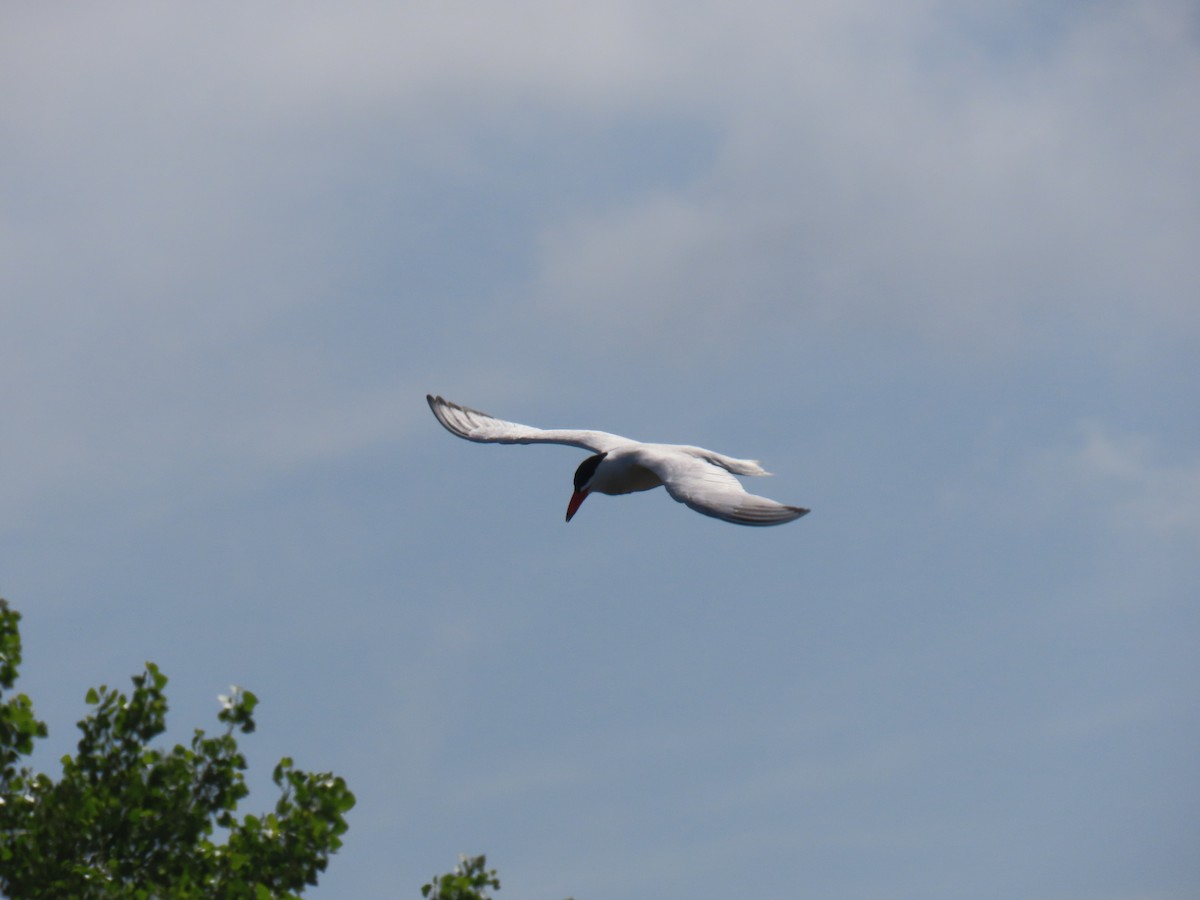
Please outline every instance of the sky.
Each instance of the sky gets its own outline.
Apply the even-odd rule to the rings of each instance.
[[[75,743],[89,685],[123,686],[151,659],[170,677],[170,743],[217,726],[218,696],[237,683],[259,695],[258,732],[245,738],[253,813],[274,804],[269,774],[279,757],[345,777],[358,799],[344,845],[310,897],[410,897],[463,854],[487,853],[508,898],[668,900],[703,897],[1162,899],[1200,896],[1200,607],[1200,15],[1187,0],[634,3],[302,2],[3,6],[0,27],[0,594],[23,614],[23,690],[51,729],[34,762],[50,773]],[[696,515],[661,492],[590,499],[568,526],[563,520],[579,450],[475,445],[452,437],[428,413],[427,392],[531,426],[591,428],[761,460],[775,475],[752,489],[813,512],[781,528],[744,528]]]

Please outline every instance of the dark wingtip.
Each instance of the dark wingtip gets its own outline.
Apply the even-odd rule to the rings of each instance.
[[[440,396],[436,396],[431,394],[427,394],[426,398],[430,409],[439,421],[444,423],[441,412],[441,408],[446,402]]]
[[[432,412],[435,417],[443,427],[460,437],[463,436],[461,432],[453,428],[447,417],[447,408],[454,408],[454,404],[450,403],[439,395],[435,395],[427,394],[427,402]]]

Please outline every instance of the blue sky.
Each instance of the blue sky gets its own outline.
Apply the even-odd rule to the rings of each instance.
[[[24,689],[52,728],[38,758],[45,769],[72,746],[89,684],[124,684],[149,658],[171,676],[173,739],[216,724],[217,696],[237,682],[260,695],[259,731],[245,742],[260,808],[277,758],[344,775],[359,797],[346,843],[313,897],[409,896],[462,853],[487,852],[514,899],[799,896],[850,898],[1189,898],[1200,892],[1199,656],[1200,386],[1200,21],[1188,2],[952,3],[517,3],[105,5],[103,9],[10,4],[0,15],[0,592],[24,614]],[[564,447],[486,447],[454,439],[428,414],[426,392],[541,427],[588,427],[760,459],[776,476],[755,489],[814,512],[785,527],[751,530],[704,518],[658,493],[590,500],[569,526],[562,521],[579,452]]]

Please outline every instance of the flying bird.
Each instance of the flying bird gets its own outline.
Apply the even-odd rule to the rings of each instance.
[[[512,444],[549,443],[578,447],[593,452],[576,469],[573,492],[565,515],[568,523],[592,492],[613,495],[632,493],[664,486],[671,497],[704,515],[752,527],[778,525],[808,514],[809,509],[787,505],[748,493],[734,476],[768,476],[757,461],[736,459],[695,446],[644,443],[602,431],[557,429],[546,430],[506,421],[428,394],[428,404],[439,422],[453,434],[474,442]]]

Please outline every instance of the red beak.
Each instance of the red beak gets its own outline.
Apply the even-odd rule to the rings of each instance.
[[[570,521],[590,492],[589,490],[583,489],[574,492],[570,500],[567,510],[566,517],[566,522]]]

